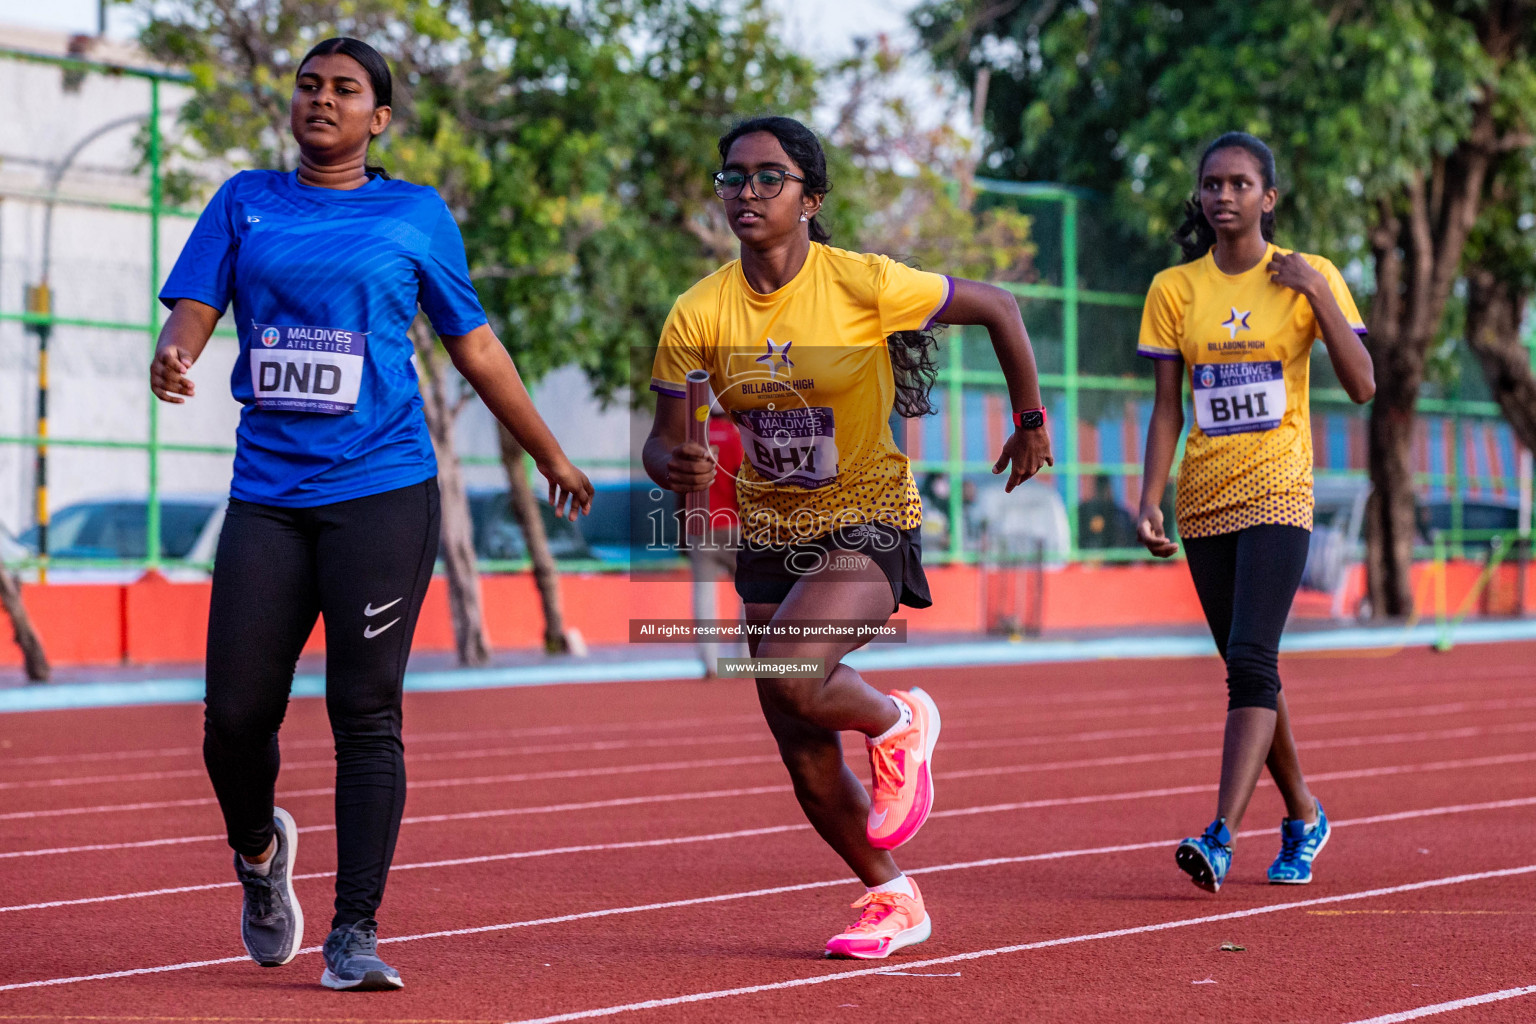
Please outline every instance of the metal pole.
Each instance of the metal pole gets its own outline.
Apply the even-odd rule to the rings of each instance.
[[[1462,428],[1462,418],[1458,413],[1452,415],[1451,424],[1453,435],[1451,470],[1450,530],[1453,538],[1449,548],[1457,559],[1463,556],[1461,535],[1464,525],[1463,503]]]
[[[964,509],[963,504],[964,421],[963,414],[963,355],[964,333],[963,327],[953,344],[947,347],[946,414],[949,425],[947,460],[947,476],[951,487],[948,500],[949,526],[949,553],[951,561],[960,561],[963,556]]]
[[[160,324],[160,306],[158,296],[160,281],[160,222],[162,203],[160,115],[160,80],[152,79],[150,83],[151,104],[148,123],[149,133],[150,203],[149,219],[150,241],[149,265],[150,288],[147,326],[151,360],[157,343]],[[159,401],[151,395],[148,402],[148,500],[146,530],[147,569],[158,570],[161,560],[161,514],[159,488]]]
[[[1063,313],[1063,367],[1065,375],[1065,426],[1063,451],[1069,536],[1069,559],[1076,560],[1079,552],[1078,517],[1080,499],[1078,343],[1078,259],[1077,224],[1078,202],[1076,196],[1068,195],[1063,201],[1062,236],[1062,280],[1065,293]]]
[[[38,338],[37,429],[38,442],[35,452],[35,470],[34,477],[35,511],[38,534],[38,582],[47,584],[49,505],[47,490],[48,422],[48,343],[52,324],[45,321],[32,324],[31,328]],[[44,317],[51,316],[51,293],[45,277],[42,283],[26,288],[26,305],[29,313]]]

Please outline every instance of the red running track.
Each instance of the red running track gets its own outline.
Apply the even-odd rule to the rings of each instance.
[[[878,674],[879,686],[926,685],[944,710],[934,818],[897,859],[923,883],[935,937],[884,962],[829,962],[818,957],[826,937],[850,922],[859,887],[801,819],[747,684],[687,681],[413,694],[407,698],[408,808],[380,928],[407,986],[401,993],[333,994],[317,986],[322,963],[312,948],[284,969],[261,970],[243,957],[237,930],[239,896],[199,753],[199,707],[174,706],[0,715],[0,1021],[280,1022],[766,1021],[1315,1022],[1533,1022],[1536,1011],[1536,645],[1488,645],[1429,652],[1287,657],[1283,669],[1307,772],[1338,828],[1310,887],[1264,885],[1283,806],[1267,783],[1254,800],[1228,884],[1218,897],[1197,891],[1173,865],[1172,846],[1211,817],[1225,697],[1216,660],[1142,661]],[[319,700],[298,700],[287,718],[280,799],[301,824],[297,885],[312,945],[325,936],[333,865],[330,740]],[[863,775],[862,745],[848,747]]]

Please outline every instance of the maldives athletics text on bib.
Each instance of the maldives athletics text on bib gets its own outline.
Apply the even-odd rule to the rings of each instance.
[[[743,442],[744,454],[761,476],[779,485],[811,489],[823,487],[837,478],[839,457],[836,443],[833,409],[826,407],[802,407],[781,410],[751,409],[732,413]]]
[[[366,349],[365,333],[333,328],[254,324],[250,358],[251,380],[258,408],[326,414],[348,414],[355,410],[360,388]]]
[[[1197,425],[1208,436],[1219,436],[1239,433],[1267,431],[1279,426],[1286,412],[1287,394],[1282,364],[1279,360],[1258,362],[1195,364],[1191,374]]]

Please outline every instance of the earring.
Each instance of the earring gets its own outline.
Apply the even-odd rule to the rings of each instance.
[[[805,213],[802,213],[800,217],[800,222],[807,222],[809,218]]]

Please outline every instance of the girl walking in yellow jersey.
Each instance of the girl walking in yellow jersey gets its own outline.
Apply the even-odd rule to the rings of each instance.
[[[985,325],[1009,386],[1016,425],[992,471],[1009,470],[1008,491],[1052,462],[1032,350],[1013,296],[993,286],[916,271],[886,257],[834,249],[817,217],[829,188],[824,153],[814,133],[789,117],[761,117],[741,123],[719,141],[722,168],[713,178],[742,254],[680,296],[666,322],[654,364],[652,387],[659,395],[654,425],[644,448],[645,467],[654,481],[679,493],[705,490],[717,470],[707,448],[686,442],[685,377],[701,369],[741,434],[745,456],[736,484],[743,544],[734,578],[750,625],[770,630],[748,639],[753,656],[816,664],[810,677],[758,676],[759,699],[807,818],[866,886],[859,922],[827,942],[828,955],[878,959],[928,937],[932,928],[917,886],[898,869],[889,851],[915,835],[932,806],[931,758],[940,727],[938,708],[922,689],[883,695],[841,661],[902,605],[931,605],[920,557],[921,502],[906,458],[895,445],[888,423],[894,408],[910,416],[926,413],[935,370],[926,329],[937,323]],[[874,779],[873,800],[844,762],[840,731],[866,735]]]
[[[1216,817],[1202,835],[1181,842],[1175,860],[1200,888],[1218,892],[1231,864],[1233,841],[1262,769],[1267,765],[1287,805],[1279,854],[1267,873],[1272,884],[1310,883],[1313,859],[1328,840],[1329,822],[1303,778],[1278,673],[1278,643],[1305,565],[1313,514],[1312,461],[1308,393],[1309,353],[1315,339],[1323,340],[1336,375],[1353,401],[1364,403],[1374,394],[1373,364],[1362,340],[1365,328],[1347,287],[1333,263],[1323,257],[1286,251],[1272,244],[1277,195],[1274,157],[1262,141],[1242,132],[1217,138],[1203,153],[1185,223],[1177,235],[1187,262],[1156,275],[1146,301],[1137,349],[1156,362],[1156,396],[1147,441],[1137,537],[1157,556],[1167,558],[1179,548],[1166,534],[1160,506],[1183,425],[1183,387],[1187,364],[1195,415],[1179,477],[1175,509],[1193,581],[1217,646],[1226,664],[1229,698]]]

